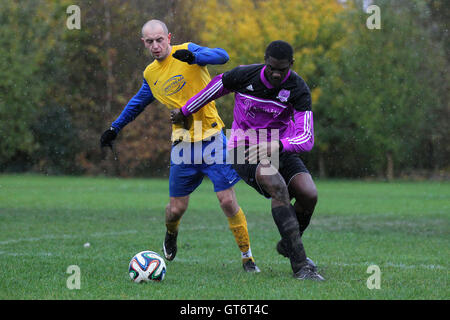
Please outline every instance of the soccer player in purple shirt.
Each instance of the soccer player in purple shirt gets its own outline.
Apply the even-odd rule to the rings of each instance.
[[[172,111],[171,118],[173,123],[181,122],[186,117],[202,108],[206,104],[233,91],[235,95],[234,119],[227,147],[232,158],[233,167],[242,179],[264,196],[271,199],[272,216],[278,228],[281,238],[276,247],[277,251],[282,255],[289,258],[295,279],[325,280],[318,272],[315,264],[306,255],[301,236],[309,224],[317,201],[317,189],[309,172],[298,154],[311,151],[314,143],[313,115],[311,108],[311,96],[309,88],[303,79],[291,69],[294,61],[292,45],[279,39],[269,44],[265,52],[265,64],[257,64],[240,66],[217,76],[202,90],[194,96],[180,109]],[[295,200],[294,205],[290,204],[293,197]]]

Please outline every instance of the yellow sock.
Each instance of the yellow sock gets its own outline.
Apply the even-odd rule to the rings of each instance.
[[[178,227],[181,219],[171,222],[166,222],[166,226],[167,230],[170,234],[177,234],[178,232]]]
[[[251,252],[250,245],[250,241],[248,231],[246,218],[242,209],[240,208],[238,212],[234,217],[228,218],[229,227],[233,234],[235,238],[237,244],[241,252],[241,256],[245,263],[245,261],[250,259],[254,261]]]

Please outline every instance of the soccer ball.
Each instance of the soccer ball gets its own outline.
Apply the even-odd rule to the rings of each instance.
[[[161,281],[164,279],[166,272],[166,266],[165,262],[162,257],[155,252],[151,251],[142,251],[135,255],[131,260],[129,264],[129,273],[131,280],[137,283],[143,282],[156,281]]]

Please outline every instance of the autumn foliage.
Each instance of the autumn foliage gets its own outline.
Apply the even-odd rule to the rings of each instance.
[[[360,0],[173,0],[167,1],[145,0],[105,0],[78,3],[82,13],[80,30],[69,30],[65,25],[70,0],[0,1],[0,172],[30,171],[52,174],[76,174],[134,176],[165,176],[168,172],[170,144],[169,110],[155,101],[140,116],[121,131],[116,142],[117,161],[109,150],[99,150],[99,137],[118,116],[128,101],[141,86],[143,69],[152,61],[140,40],[141,27],[147,20],[155,18],[165,21],[170,30],[174,45],[190,40],[204,46],[225,48],[231,60],[223,66],[208,67],[212,76],[243,64],[264,63],[264,48],[273,40],[281,39],[290,42],[295,50],[294,70],[305,79],[312,91],[316,142],[312,152],[303,156],[314,175],[338,177],[384,177],[391,178],[419,172],[442,177],[449,173],[448,160],[450,156],[448,92],[449,75],[448,36],[444,29],[449,17],[443,0],[394,1],[381,0],[376,2],[381,8],[381,30],[369,30],[366,26],[367,15]],[[229,95],[217,101],[219,113],[229,128],[232,120],[233,97]]]

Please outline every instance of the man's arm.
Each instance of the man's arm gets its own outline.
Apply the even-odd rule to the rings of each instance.
[[[116,138],[119,131],[130,122],[134,120],[145,108],[149,104],[155,100],[149,86],[144,78],[142,88],[138,92],[128,103],[118,118],[112,123],[111,127],[104,132],[101,136],[100,141],[100,145],[102,148],[108,146],[112,148],[112,143]]]
[[[175,124],[176,123],[181,123],[184,119],[190,115],[199,111],[202,107],[206,105],[210,102],[219,98],[231,92],[223,86],[222,79],[223,73],[215,77],[209,82],[207,86],[192,97],[191,97],[183,107],[179,109],[175,109],[171,111],[171,122]]]
[[[292,152],[294,153],[309,152],[312,148],[314,144],[314,135],[313,124],[312,111],[294,111],[295,127],[295,136],[281,139],[282,140],[273,140],[269,143],[264,143],[251,146],[246,152],[246,157],[245,159],[251,163],[256,163],[257,159],[260,159],[269,156],[275,152]]]
[[[194,43],[188,43],[188,50],[194,54],[195,58],[194,63],[203,66],[209,64],[216,65],[221,64],[225,64],[229,59],[229,55],[224,49],[220,48],[213,48],[203,47],[198,45]]]
[[[181,49],[176,51],[173,55],[173,57],[181,61],[185,62],[189,64],[197,64],[201,66],[204,66],[208,64],[218,65],[219,64],[225,64],[229,59],[229,55],[224,49],[220,48],[213,48],[203,47],[193,43],[188,43],[188,49]]]
[[[184,119],[190,115],[199,111],[202,107],[206,105],[210,102],[219,98],[231,92],[223,86],[222,79],[223,73],[215,77],[209,82],[207,86],[192,97],[191,97],[183,107],[179,109],[175,109],[171,111],[171,122],[175,124],[176,123],[181,123]]]
[[[299,76],[297,76],[297,93],[290,102],[294,108],[295,135],[282,139],[280,145],[281,151],[300,153],[303,152],[309,152],[313,148],[314,142],[313,113],[311,110],[312,103],[310,89],[304,80]]]
[[[183,118],[188,116],[200,110],[204,106],[210,102],[237,90],[242,86],[242,82],[248,70],[246,66],[238,67],[219,75],[218,75],[211,80],[208,85],[194,96],[190,98],[184,106],[180,109],[171,110],[171,117],[172,123],[179,123],[183,121]]]
[[[142,86],[138,92],[128,103],[117,119],[113,122],[111,126],[117,133],[130,122],[134,120],[146,107],[149,104],[155,100],[155,99],[148,84],[144,78]]]
[[[310,152],[314,144],[313,112],[311,111],[298,111],[294,110],[295,132],[295,136],[281,139],[280,147],[283,149],[279,151],[300,153],[301,152]]]

